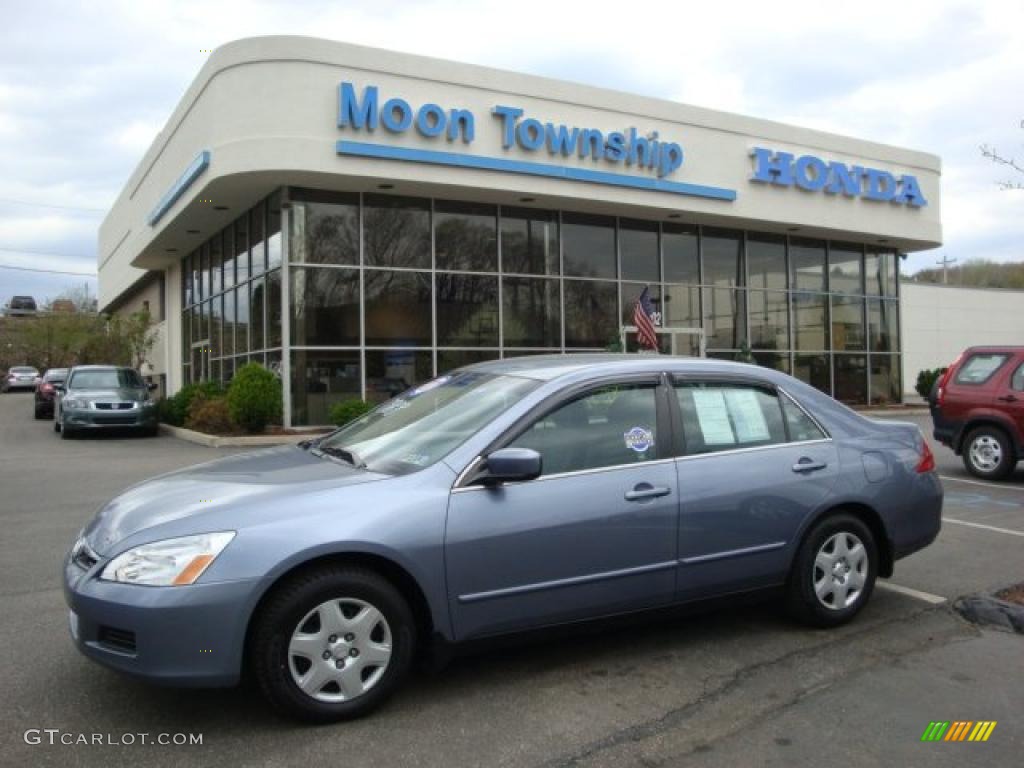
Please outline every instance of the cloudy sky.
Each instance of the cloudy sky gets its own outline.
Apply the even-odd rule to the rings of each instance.
[[[937,153],[943,159],[944,248],[912,256],[905,268],[914,271],[942,257],[1024,260],[1024,191],[1001,191],[996,183],[1013,177],[982,158],[977,147],[986,142],[1024,162],[1024,37],[1024,4],[1020,0],[804,2],[740,3],[729,2],[563,3],[366,0],[359,2],[252,2],[108,0],[101,2],[4,2],[0,42],[0,265],[79,273],[95,273],[96,231],[103,214],[209,54],[201,52],[240,37],[268,34],[306,34],[549,76],[808,126]],[[46,297],[85,283],[95,294],[95,277],[0,269],[0,303],[17,293]]]

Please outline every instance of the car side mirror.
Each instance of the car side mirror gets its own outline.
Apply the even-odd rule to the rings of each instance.
[[[504,482],[524,481],[534,479],[542,474],[542,457],[536,450],[525,448],[503,448],[490,453],[486,458],[486,470],[480,479],[486,484],[496,484]]]

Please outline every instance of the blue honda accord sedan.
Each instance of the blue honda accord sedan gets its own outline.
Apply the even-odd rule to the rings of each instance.
[[[792,615],[815,626],[832,627],[851,620],[869,600],[876,578],[892,576],[895,561],[931,543],[939,533],[943,495],[931,454],[916,425],[866,419],[782,372],[736,363],[660,356],[582,355],[507,359],[466,367],[403,393],[358,420],[318,440],[230,457],[156,477],[127,490],[100,509],[65,558],[64,581],[73,639],[83,654],[109,667],[157,682],[201,686],[232,685],[250,671],[271,703],[288,715],[319,722],[351,718],[373,709],[398,687],[421,649],[456,647],[471,640],[761,590],[781,590]]]

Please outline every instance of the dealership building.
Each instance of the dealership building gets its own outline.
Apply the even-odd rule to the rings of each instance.
[[[160,324],[160,338],[149,363],[168,393],[201,378],[228,381],[241,364],[254,360],[281,372],[287,426],[324,425],[330,405],[352,397],[376,401],[458,366],[497,357],[616,349],[636,351],[633,307],[646,286],[655,309],[660,352],[735,359],[749,352],[759,364],[786,371],[849,403],[888,403],[902,397],[899,255],[941,244],[939,159],[934,155],[783,124],[572,83],[311,38],[269,37],[236,41],[215,50],[128,181],[99,231],[100,309],[119,313],[147,307]]]

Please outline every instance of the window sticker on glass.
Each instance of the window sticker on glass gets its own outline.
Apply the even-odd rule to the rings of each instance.
[[[711,390],[695,389],[692,393],[695,407],[703,438],[706,445],[730,445],[735,444],[735,438],[724,396],[720,390]]]
[[[653,445],[654,439],[652,430],[641,426],[636,426],[624,433],[624,439],[626,447],[637,453],[643,453],[650,449]]]
[[[728,390],[725,394],[729,414],[735,429],[736,439],[741,443],[750,443],[770,440],[770,432],[763,412],[758,401],[756,391],[749,389]]]

